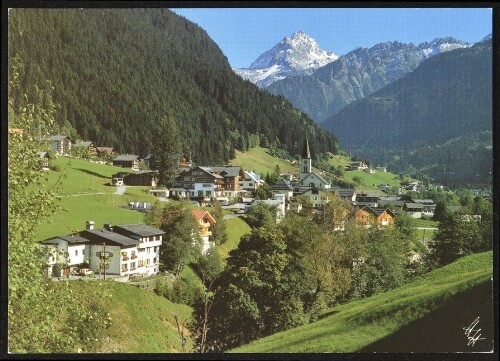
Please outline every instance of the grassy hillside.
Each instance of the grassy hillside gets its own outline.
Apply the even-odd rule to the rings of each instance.
[[[262,339],[245,346],[232,350],[232,352],[355,352],[394,333],[413,321],[424,318],[432,311],[437,309],[447,301],[459,294],[488,281],[492,276],[492,251],[465,257],[449,265],[436,270],[417,278],[409,284],[394,290],[376,295],[365,299],[334,307],[326,313],[322,319],[314,323],[303,326]],[[474,318],[470,320],[463,320],[466,327]],[[462,329],[457,331],[460,336],[464,337]],[[488,320],[484,320],[485,326]]]
[[[226,220],[226,227],[228,235],[228,241],[219,247],[219,251],[223,257],[227,257],[230,251],[238,247],[240,240],[241,236],[251,232],[250,226],[242,219],[239,217],[237,218],[233,218]]]
[[[139,223],[143,222],[144,213],[124,208],[131,201],[145,201],[154,203],[157,199],[147,193],[148,187],[128,187],[124,195],[115,195],[116,187],[109,186],[112,174],[127,169],[113,166],[92,163],[80,159],[59,157],[51,162],[58,169],[47,172],[47,186],[54,185],[60,178],[60,185],[57,189],[58,201],[61,206],[60,210],[54,214],[49,222],[42,223],[35,231],[35,238],[40,240],[56,236],[62,236],[84,229],[86,220],[93,220],[97,227],[101,227],[106,221],[114,224]]]
[[[81,281],[79,282],[69,282],[70,289],[76,294],[90,294],[97,286],[112,297],[99,300],[103,308],[109,312],[112,319],[112,325],[106,332],[102,346],[99,352],[152,353],[169,353],[182,352],[181,342],[180,342],[173,313],[177,314],[181,324],[191,316],[191,310],[189,306],[173,303],[168,300],[149,291],[137,288],[132,285],[111,281]],[[192,348],[189,340],[188,345],[188,351]]]
[[[272,173],[278,164],[282,173],[291,173],[298,172],[298,166],[291,164],[289,161],[269,155],[267,148],[255,147],[245,152],[236,151],[236,155],[235,159],[231,160],[229,164],[236,166],[241,166],[246,170],[251,170],[258,174],[260,174],[264,177],[267,172]]]

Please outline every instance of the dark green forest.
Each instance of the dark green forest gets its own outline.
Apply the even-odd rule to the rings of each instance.
[[[369,159],[373,163],[387,164],[394,172],[425,175],[437,181],[460,185],[488,184],[491,180],[492,152],[492,40],[476,44],[470,48],[453,50],[428,59],[413,72],[363,99],[350,104],[323,124],[325,128],[335,133],[338,137],[341,145],[359,156]]]
[[[242,151],[257,145],[284,150],[294,157],[299,155],[305,134],[308,134],[312,153],[317,155],[327,151],[335,153],[339,150],[335,136],[321,129],[307,116],[294,108],[285,98],[272,95],[243,80],[231,70],[228,60],[203,29],[166,9],[10,9],[8,31],[10,70],[15,63],[19,76],[19,84],[12,89],[12,98],[19,104],[27,99],[41,105],[45,94],[51,94],[56,106],[56,132],[75,130],[80,138],[93,141],[98,146],[111,146],[121,153],[126,152],[146,156],[151,150],[155,127],[163,115],[171,115],[175,120],[183,140],[183,149],[190,153],[195,163],[212,164],[226,162],[233,157],[235,148]]]

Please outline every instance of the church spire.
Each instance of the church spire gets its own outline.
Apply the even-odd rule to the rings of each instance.
[[[301,158],[304,159],[310,159],[311,157],[309,145],[307,136],[306,136],[303,149]]]

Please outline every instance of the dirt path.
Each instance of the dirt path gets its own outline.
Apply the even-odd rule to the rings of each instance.
[[[119,186],[115,192],[113,194],[119,195],[123,195],[124,194],[126,190],[126,186]]]

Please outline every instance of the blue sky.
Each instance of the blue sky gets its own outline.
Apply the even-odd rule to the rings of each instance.
[[[316,40],[323,49],[332,51],[338,55],[343,55],[359,46],[370,47],[378,43],[395,40],[406,43],[412,42],[416,44],[439,37],[451,36],[467,42],[477,42],[492,31],[492,9],[482,8],[430,8],[406,9],[376,8],[372,9],[352,8],[303,8],[297,9],[273,8],[197,8],[195,9],[171,9],[176,13],[200,25],[218,45],[227,57],[232,67],[248,67],[259,55],[273,46],[287,36],[291,36],[296,30],[302,30]]]

